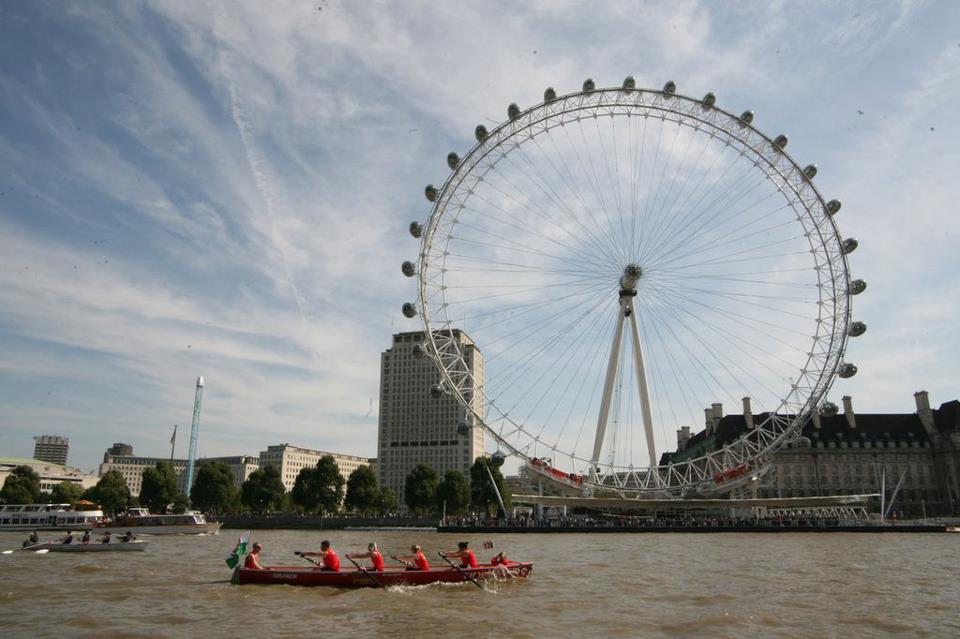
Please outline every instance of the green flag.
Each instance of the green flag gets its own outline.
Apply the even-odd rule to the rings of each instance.
[[[232,569],[239,565],[242,558],[247,552],[247,546],[249,542],[250,532],[248,531],[240,535],[237,544],[233,550],[225,559],[227,566]]]

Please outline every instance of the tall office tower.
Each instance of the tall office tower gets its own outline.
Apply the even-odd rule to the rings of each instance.
[[[49,435],[34,436],[35,446],[33,458],[39,460],[61,465],[66,465],[69,449],[69,438],[65,437]]]
[[[378,442],[378,473],[380,485],[394,489],[399,503],[403,505],[405,477],[417,464],[424,463],[434,468],[440,477],[448,469],[461,471],[469,478],[469,469],[475,458],[484,454],[484,437],[482,428],[474,424],[466,409],[452,396],[444,394],[439,397],[432,397],[430,388],[440,382],[440,374],[432,360],[418,353],[427,335],[421,331],[394,334],[391,347],[382,353]],[[483,355],[466,333],[453,328],[452,335],[462,352],[475,384],[482,386],[484,378]],[[483,414],[482,400],[476,396],[474,409],[477,414]]]

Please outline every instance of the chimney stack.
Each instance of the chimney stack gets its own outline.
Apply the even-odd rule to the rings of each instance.
[[[917,414],[927,434],[932,439],[938,432],[934,421],[927,391],[921,390],[914,393],[917,412]]]
[[[713,412],[714,428],[716,430],[723,415],[723,410],[722,403],[714,402],[711,406]]]
[[[688,442],[690,438],[690,426],[685,426],[677,430],[677,452],[682,452],[686,450]]]
[[[708,436],[713,433],[714,427],[714,413],[712,407],[707,407],[704,409],[705,417],[705,422],[706,432]]]
[[[743,411],[743,415],[745,423],[748,429],[752,429],[755,427],[753,417],[750,397],[744,397],[742,400]]]
[[[842,400],[844,410],[844,414],[850,429],[856,429],[855,414],[852,405],[852,398],[848,395],[843,395]]]
[[[812,421],[815,429],[820,431],[821,427],[821,416],[819,410],[812,410]]]

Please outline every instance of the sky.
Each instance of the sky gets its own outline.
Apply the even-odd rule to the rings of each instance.
[[[393,332],[420,328],[400,313],[401,303],[415,298],[415,284],[401,275],[399,265],[419,251],[406,226],[429,215],[423,185],[443,182],[447,152],[469,150],[477,123],[493,127],[505,118],[507,104],[534,105],[548,86],[574,92],[588,76],[600,86],[617,86],[629,74],[643,87],[658,88],[671,79],[685,95],[717,94],[717,104],[734,112],[752,108],[761,131],[789,134],[792,157],[819,165],[816,184],[825,197],[844,201],[836,222],[861,244],[851,258],[852,275],[868,281],[868,291],[854,299],[854,317],[870,327],[846,353],[860,373],[836,385],[832,395],[851,394],[858,412],[913,411],[913,391],[927,389],[935,405],[959,396],[957,246],[960,74],[960,3],[943,2],[345,2],[318,0],[311,2],[31,2],[0,5],[0,455],[31,456],[34,434],[68,435],[71,465],[92,470],[112,441],[130,442],[138,454],[167,456],[172,425],[179,424],[178,455],[184,456],[197,375],[206,379],[198,456],[252,454],[281,442],[353,454],[376,455],[379,356]]]

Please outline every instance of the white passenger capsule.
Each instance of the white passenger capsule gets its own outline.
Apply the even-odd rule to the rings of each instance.
[[[415,318],[417,314],[416,305],[410,302],[408,302],[403,304],[402,308],[402,312],[404,316],[408,318]]]
[[[716,98],[715,93],[709,92],[702,98],[701,103],[704,108],[712,108],[715,104]]]
[[[827,212],[832,216],[836,214],[841,209],[842,205],[841,201],[837,199],[833,199],[826,203]]]
[[[556,100],[557,96],[556,92],[552,87],[548,87],[544,92],[544,102],[548,103]]]
[[[595,90],[595,83],[592,79],[588,78],[583,83],[583,92],[591,92]]]
[[[848,331],[848,335],[852,337],[857,337],[863,335],[866,331],[867,327],[865,323],[859,321],[855,321],[850,324]]]
[[[665,83],[663,89],[663,93],[669,95],[673,95],[676,91],[676,85],[674,81],[669,81]]]
[[[851,295],[858,295],[865,291],[867,287],[867,283],[862,279],[855,279],[850,282],[848,290]]]
[[[845,255],[851,253],[858,248],[858,241],[854,238],[847,238],[843,240],[841,247],[842,251]]]
[[[814,164],[808,164],[803,170],[803,175],[809,180],[813,179],[817,173],[817,166]]]
[[[487,139],[488,135],[488,131],[484,125],[478,125],[475,129],[475,136],[478,142],[482,143]]]
[[[857,367],[851,363],[842,363],[839,368],[838,375],[842,378],[847,379],[853,377],[858,371]]]
[[[408,277],[412,277],[416,274],[415,265],[410,261],[404,261],[401,266],[401,270],[404,275]]]
[[[512,120],[516,120],[520,115],[521,111],[516,103],[511,103],[508,107],[508,117]]]
[[[422,236],[423,227],[419,222],[410,222],[409,229],[411,236],[418,239]]]
[[[460,160],[458,156],[455,152],[450,152],[447,157],[447,163],[448,167],[452,170],[456,170],[459,166]]]
[[[773,142],[773,146],[779,150],[783,150],[787,145],[788,141],[788,137],[784,134],[780,134],[775,138]]]

